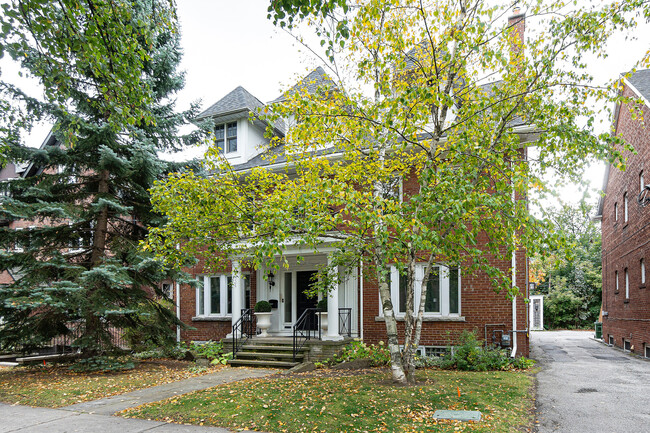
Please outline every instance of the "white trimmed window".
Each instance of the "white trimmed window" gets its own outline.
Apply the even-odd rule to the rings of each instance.
[[[199,276],[199,285],[196,290],[196,315],[199,316],[227,317],[232,315],[232,274],[220,274],[220,275]],[[244,277],[242,306],[249,309],[250,301],[250,275],[245,273]]]
[[[628,196],[627,192],[625,192],[623,197],[624,199],[624,222],[627,223],[628,221]]]
[[[629,275],[628,268],[625,268],[624,270],[625,284],[625,298],[628,299],[629,299],[630,292],[629,287]]]
[[[645,188],[644,174],[643,170],[641,170],[639,175],[640,191],[641,193]]]
[[[216,147],[220,149],[221,152],[230,153],[237,151],[237,122],[230,122],[225,124],[215,125],[215,143]]]
[[[640,258],[640,266],[641,280],[641,284],[644,285],[645,285],[646,281],[646,272],[645,265],[643,257],[641,260]]]
[[[460,272],[458,267],[435,266],[428,281],[424,310],[424,314],[428,316],[459,316],[461,299],[461,279]],[[391,299],[397,316],[405,314],[406,310],[407,276],[400,274],[396,267],[391,267],[389,284],[391,288]],[[418,302],[421,295],[421,285],[424,275],[425,265],[417,265],[415,271],[414,313],[417,312],[419,307]],[[384,315],[382,310],[379,315]]]
[[[617,222],[618,220],[618,204],[616,203],[614,203],[614,221]]]
[[[618,271],[615,271],[615,292],[619,292],[619,284]]]

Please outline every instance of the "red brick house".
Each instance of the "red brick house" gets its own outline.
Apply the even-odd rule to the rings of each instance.
[[[316,251],[308,251],[288,246],[284,252],[290,267],[275,274],[263,269],[242,268],[239,260],[233,260],[230,266],[218,273],[205,273],[200,262],[189,271],[203,283],[200,287],[174,286],[174,295],[180,320],[195,329],[179,330],[179,338],[188,341],[219,340],[233,335],[233,328],[258,300],[268,300],[272,305],[270,334],[275,337],[291,337],[294,325],[306,309],[315,307],[318,299],[306,297],[304,293],[319,265],[327,262],[331,248],[325,244]],[[525,292],[512,301],[503,293],[495,293],[486,274],[466,274],[463,269],[441,266],[437,278],[431,283],[432,297],[425,307],[420,353],[433,354],[453,344],[462,331],[475,331],[481,339],[514,347],[517,355],[528,355],[529,345],[527,330],[528,318],[527,292],[528,280],[526,252],[519,250],[514,260],[502,260],[494,263],[506,274],[510,274],[514,265],[517,286]],[[260,145],[269,144],[263,134],[266,124],[248,121],[251,114],[265,105],[243,88],[238,87],[206,110],[200,117],[212,119],[216,125],[216,140],[235,172],[243,173],[255,167],[266,166],[270,169],[284,169],[284,157],[280,153],[271,163],[258,152]],[[386,329],[380,306],[378,284],[363,268],[352,269],[339,269],[340,275],[347,275],[343,282],[332,288],[327,300],[330,317],[327,332],[322,334],[323,341],[340,341],[346,337],[357,336],[369,344],[386,340]],[[396,268],[391,268],[391,292],[399,323],[404,323],[404,301],[400,292],[400,277]],[[297,85],[316,88],[327,80],[322,68],[318,68]],[[402,180],[401,193],[405,197],[418,190],[418,179],[414,176]],[[522,125],[517,128],[522,143],[531,141],[534,136],[532,128]],[[416,280],[423,277],[424,265],[416,268]],[[512,336],[512,344],[502,335]],[[330,312],[338,312],[337,321]]]
[[[644,113],[642,118],[630,112],[631,104],[624,104],[616,107],[614,122],[615,134],[634,147],[636,153],[625,151],[627,162],[625,172],[609,166],[604,181],[604,194],[599,203],[597,218],[601,220],[602,240],[602,307],[603,339],[609,344],[646,357],[650,357],[650,290],[647,286],[647,262],[650,258],[650,209],[648,205],[650,197],[650,128],[646,125],[650,115],[650,69],[634,72],[629,78],[623,78],[622,96],[642,101],[640,105],[632,104]]]

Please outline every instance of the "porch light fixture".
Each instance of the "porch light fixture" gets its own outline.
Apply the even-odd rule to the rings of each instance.
[[[269,287],[271,287],[275,286],[274,278],[274,274],[273,272],[269,272],[267,276],[268,277],[268,281]]]

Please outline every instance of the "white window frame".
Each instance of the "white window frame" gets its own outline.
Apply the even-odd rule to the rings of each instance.
[[[618,204],[616,201],[614,204],[614,222],[616,223],[618,220]]]
[[[239,121],[234,121],[232,122],[228,122],[217,124],[215,126],[215,146],[217,141],[216,135],[216,131],[217,127],[223,127],[224,132],[224,136],[222,140],[223,144],[223,148],[219,149],[225,154],[234,154],[238,153],[239,149],[239,144],[238,140],[239,132]],[[235,124],[235,133],[234,137],[228,137],[228,126],[234,124]],[[230,149],[229,142],[229,138],[234,138],[236,141],[236,149],[232,151]]]
[[[641,285],[645,285],[646,281],[646,274],[645,263],[643,258],[641,258],[640,261],[641,282]]]
[[[624,270],[625,282],[625,299],[629,299],[630,292],[629,277],[629,273],[628,268],[625,268]]]
[[[615,292],[619,293],[619,283],[618,272],[616,269],[615,274]]]
[[[196,289],[196,294],[195,298],[196,304],[196,317],[232,317],[232,312],[227,312],[229,299],[228,279],[232,277],[232,273],[224,273],[220,274],[203,275],[196,277],[202,280],[200,285]],[[211,313],[211,278],[219,278],[220,290],[221,290],[220,301],[220,306],[219,313]],[[246,304],[246,281],[244,281],[241,287],[242,291],[242,309]],[[248,286],[250,294],[250,273],[241,273],[244,280],[248,279]],[[203,313],[200,313],[200,307],[199,303],[201,290],[203,293]],[[231,278],[231,287],[230,294],[232,297],[232,292],[236,283]]]
[[[440,312],[423,312],[424,317],[460,317],[462,313],[462,285],[461,270],[458,266],[458,313],[450,313],[450,268],[447,266],[440,265],[435,266],[438,270],[440,278],[440,298],[439,302],[440,308]],[[404,317],[406,312],[400,311],[399,302],[399,281],[400,275],[398,269],[394,266],[390,266],[390,283],[391,299],[396,317]],[[421,285],[423,280],[425,264],[417,264],[415,271],[414,313],[418,312],[421,293]],[[381,301],[379,303],[379,316],[383,316]]]
[[[13,251],[16,252],[23,252],[24,250],[23,244],[19,243],[17,240],[14,242],[14,246]],[[20,231],[24,230],[23,226],[15,229],[16,231]]]
[[[628,208],[628,194],[629,193],[625,192],[623,197],[624,199],[624,222],[627,223],[629,219]]]
[[[229,297],[228,296],[228,278],[232,276],[232,274],[214,274],[210,275],[205,275],[198,277],[203,279],[202,283],[203,284],[196,288],[196,317],[231,317],[233,312],[229,313],[227,311]],[[211,284],[213,278],[218,278],[220,287],[220,304],[218,313],[212,313],[211,296]],[[199,301],[201,299],[200,295],[200,291],[203,291],[203,312],[201,315]]]
[[[640,190],[641,193],[645,188],[644,173],[644,172],[642,169],[639,174]]]

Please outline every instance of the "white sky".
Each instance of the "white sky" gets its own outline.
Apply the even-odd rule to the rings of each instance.
[[[177,7],[181,27],[184,56],[180,68],[186,71],[186,86],[178,96],[177,106],[180,110],[186,108],[192,100],[202,99],[203,110],[240,85],[263,102],[274,99],[283,90],[319,64],[290,35],[274,27],[267,15],[268,0],[240,0],[236,1],[212,0],[177,0]],[[593,61],[591,70],[599,84],[616,77],[622,72],[630,69],[650,47],[650,25],[644,24],[631,35],[620,36],[613,39],[608,46],[609,59]],[[594,188],[601,188],[605,165],[599,164],[592,167],[585,175]],[[573,202],[579,200],[582,195],[574,185],[563,190],[561,199]],[[39,145],[45,137],[48,127],[35,129],[28,144]],[[13,71],[3,61],[3,76]],[[603,128],[609,128],[609,119],[604,119]],[[184,154],[196,156],[199,149]],[[634,41],[628,38],[637,36],[638,40]]]

